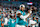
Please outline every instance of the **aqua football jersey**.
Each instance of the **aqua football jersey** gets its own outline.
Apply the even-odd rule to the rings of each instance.
[[[0,27],[1,27],[1,20],[0,22]]]
[[[19,17],[18,18],[16,13],[17,20],[16,18],[16,23],[19,25],[25,25],[26,24],[24,20]],[[17,11],[20,11],[23,16],[27,14],[26,13],[20,10]]]
[[[8,24],[9,27],[15,27],[16,21],[15,23],[15,19],[11,19],[10,17]]]

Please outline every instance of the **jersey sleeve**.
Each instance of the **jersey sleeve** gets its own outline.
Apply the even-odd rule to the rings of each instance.
[[[22,19],[26,19],[30,14],[31,13],[33,12],[31,11],[29,11],[31,12],[24,16],[22,15],[19,17]]]

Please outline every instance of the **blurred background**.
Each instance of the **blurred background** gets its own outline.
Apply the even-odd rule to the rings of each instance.
[[[33,8],[31,17],[34,18],[32,17],[38,18],[39,21],[37,22],[40,22],[40,0],[0,0],[0,17],[1,17],[5,18],[3,17],[10,18],[11,13],[12,14],[16,15],[16,11],[19,10],[19,6],[22,4],[26,5],[25,6],[25,12],[29,13],[27,11],[29,10],[32,5],[32,10]],[[28,4],[28,3],[32,3],[33,4]],[[10,11],[11,11],[11,12],[10,13]],[[13,12],[14,12],[14,13],[13,14]],[[15,18],[16,18],[16,17],[15,16]],[[38,26],[37,25],[37,27],[38,27]]]

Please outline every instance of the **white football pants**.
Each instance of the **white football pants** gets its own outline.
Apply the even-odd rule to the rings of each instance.
[[[24,25],[20,25],[16,24],[16,27],[26,27]]]

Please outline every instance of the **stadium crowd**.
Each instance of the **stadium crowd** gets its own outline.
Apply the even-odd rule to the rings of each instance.
[[[14,9],[10,7],[11,8],[5,7],[7,8],[3,7],[1,8],[0,9],[0,27],[9,27],[9,23],[8,23],[10,18],[11,18],[15,19],[15,23],[17,18],[16,17],[17,8],[14,7]],[[29,25],[30,21],[29,23],[30,19],[36,22],[38,24],[35,24],[35,27],[38,27],[40,22],[40,6],[39,9],[37,7],[33,6],[29,6],[25,7],[25,10],[24,10],[26,14],[27,14],[30,9],[32,9],[32,13],[29,17],[25,19],[27,23],[25,26],[29,27],[27,26],[33,26],[33,24],[30,25],[30,23]],[[19,10],[19,9],[18,8],[18,10]],[[32,23],[32,22],[31,21],[31,23]],[[34,23],[34,22],[33,21],[33,23]],[[15,26],[15,25],[14,24],[14,26]]]

